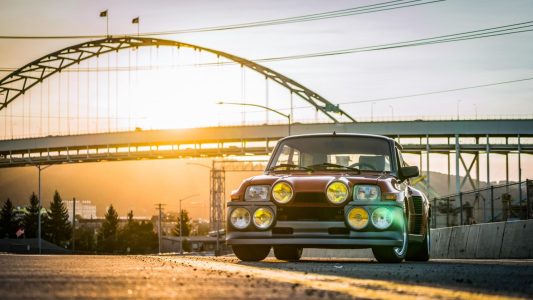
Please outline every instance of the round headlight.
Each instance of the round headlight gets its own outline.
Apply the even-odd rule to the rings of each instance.
[[[328,200],[332,203],[335,204],[340,204],[344,202],[348,197],[349,193],[349,189],[347,185],[339,181],[338,181],[331,183],[327,188],[327,192],[326,192]]]
[[[289,202],[292,199],[293,195],[293,191],[291,185],[286,182],[280,182],[276,184],[275,184],[273,188],[272,189],[272,195],[275,201],[281,204],[285,204]]]
[[[231,212],[230,219],[232,226],[238,229],[244,229],[249,226],[251,219],[250,213],[247,209],[240,207],[235,209]]]
[[[350,226],[354,229],[359,230],[365,228],[368,224],[369,220],[369,216],[368,212],[364,209],[360,207],[353,207],[349,212],[347,216],[347,220]]]
[[[274,214],[271,209],[267,208],[259,208],[254,212],[253,217],[253,222],[255,226],[259,229],[265,229],[269,228],[272,224],[274,219]]]
[[[382,230],[388,228],[392,224],[393,218],[393,214],[388,208],[382,207],[375,209],[371,216],[371,221],[374,227],[375,227]]]

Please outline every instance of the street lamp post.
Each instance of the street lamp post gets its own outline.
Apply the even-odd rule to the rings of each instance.
[[[46,169],[50,167],[51,167],[51,165],[45,166],[39,165],[35,165],[38,170],[38,197],[39,201],[38,214],[38,244],[39,254],[42,254],[42,243],[41,238],[42,234],[41,223],[41,211],[42,207],[41,192],[41,172]]]
[[[285,114],[279,111],[266,106],[255,104],[246,103],[228,102],[219,102],[216,104],[223,105],[230,105],[249,106],[256,107],[265,109],[269,111],[271,111],[288,119],[288,135],[291,135],[291,118],[290,114]]]
[[[196,195],[191,195],[181,199],[179,199],[179,223],[180,229],[179,233],[180,249],[180,255],[183,255],[183,244],[182,240],[183,230],[183,220],[182,205],[182,201],[186,200],[193,197],[198,196],[198,194],[194,194]]]

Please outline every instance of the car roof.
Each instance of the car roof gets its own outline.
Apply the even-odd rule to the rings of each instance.
[[[383,139],[389,141],[393,142],[397,144],[395,140],[386,136],[378,135],[367,134],[347,133],[338,133],[335,132],[331,133],[322,133],[308,134],[294,135],[283,138],[278,141],[280,142],[286,140],[306,137],[304,138],[311,137],[367,137]]]

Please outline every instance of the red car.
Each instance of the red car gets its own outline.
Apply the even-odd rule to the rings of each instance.
[[[420,175],[416,166],[407,166],[402,159],[401,146],[392,139],[383,136],[333,133],[329,134],[304,135],[287,137],[279,141],[263,175],[247,178],[237,190],[232,193],[227,212],[227,241],[238,258],[244,261],[258,261],[264,259],[272,248],[277,259],[295,261],[300,259],[303,248],[371,248],[378,262],[400,262],[405,259],[423,261],[429,260],[429,221],[430,212],[429,203],[425,195],[409,185],[409,178]]]

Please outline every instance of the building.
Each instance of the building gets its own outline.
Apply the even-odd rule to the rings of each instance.
[[[84,219],[88,220],[97,218],[96,217],[96,205],[93,205],[91,201],[89,200],[77,200],[75,210],[76,208],[75,214],[81,216],[82,219]],[[65,203],[66,209],[67,207],[69,217],[69,221],[72,222],[73,220],[73,200],[66,200]]]

